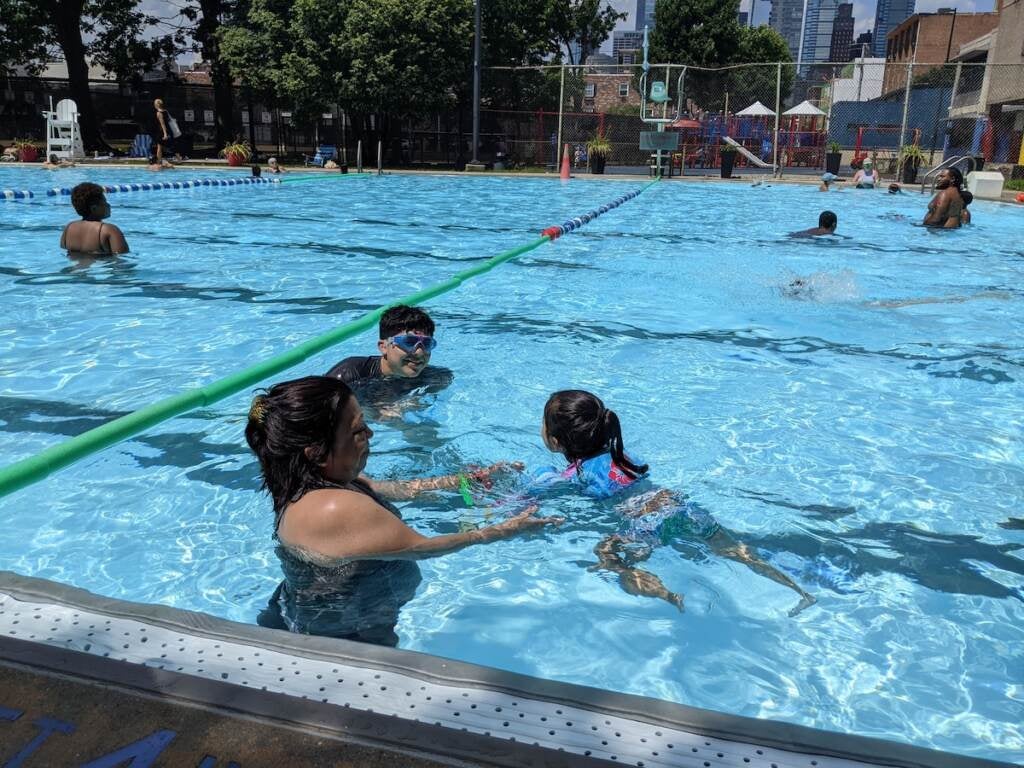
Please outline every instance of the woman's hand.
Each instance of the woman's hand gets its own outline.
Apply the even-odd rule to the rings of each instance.
[[[515,472],[521,472],[525,469],[525,465],[521,462],[517,461],[513,462],[501,461],[494,464],[481,468],[471,467],[467,468],[465,475],[467,479],[479,482],[489,489],[492,485],[490,481],[493,475]]]
[[[551,525],[559,525],[565,521],[563,517],[536,517],[535,515],[539,508],[537,505],[530,505],[521,512],[503,522],[492,527],[492,529],[501,531],[511,535],[518,532]]]

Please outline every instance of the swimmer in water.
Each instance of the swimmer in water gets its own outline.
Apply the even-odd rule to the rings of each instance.
[[[793,238],[804,237],[810,237],[834,235],[837,227],[838,221],[837,216],[834,212],[825,210],[819,216],[818,227],[790,233],[789,237]]]
[[[853,183],[857,189],[874,189],[880,181],[880,177],[873,167],[873,162],[870,158],[866,158],[863,162],[862,167],[855,175],[853,179]]]
[[[899,184],[894,183],[889,185],[888,190],[888,194],[901,194],[902,190]]]
[[[815,599],[790,578],[761,559],[753,550],[737,540],[708,513],[676,492],[653,487],[647,479],[649,467],[635,454],[626,454],[618,416],[593,394],[580,390],[566,390],[553,393],[545,404],[540,437],[551,452],[563,454],[568,463],[568,468],[547,467],[534,473],[531,489],[570,487],[594,499],[613,499],[622,523],[620,532],[605,538],[593,549],[599,560],[592,570],[605,570],[617,575],[622,588],[629,594],[657,598],[683,609],[683,596],[669,590],[658,576],[636,567],[636,563],[647,559],[656,547],[682,539],[702,539],[716,555],[740,562],[756,573],[796,592],[802,600],[788,613],[792,616],[815,603]]]
[[[928,205],[928,209],[923,221],[924,226],[935,228],[951,229],[960,227],[963,208],[963,199],[961,195],[961,188],[963,184],[963,176],[959,169],[951,167],[943,170],[937,177],[936,193]]]
[[[971,223],[971,214],[967,207],[973,202],[974,198],[973,193],[967,190],[961,190],[961,196],[963,203],[961,214],[961,224],[966,225]]]
[[[1008,291],[981,291],[981,292],[967,296],[927,297],[904,299],[884,300],[865,302],[865,305],[874,308],[895,308],[931,304],[958,304],[976,300],[992,299],[999,300],[1010,300],[1015,297]]]
[[[819,192],[826,192],[830,191],[830,184],[834,182],[841,181],[840,177],[835,174],[827,172],[821,176],[821,183],[819,187]]]
[[[72,205],[83,219],[65,225],[60,242],[60,247],[66,249],[70,257],[93,256],[110,256],[129,252],[129,248],[123,233],[117,226],[102,221],[110,216],[111,210],[109,204],[106,200],[103,188],[93,183],[85,182],[73,188],[71,196]]]

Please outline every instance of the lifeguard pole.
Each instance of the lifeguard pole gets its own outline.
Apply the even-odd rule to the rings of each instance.
[[[641,103],[641,120],[646,124],[657,126],[655,131],[641,131],[640,140],[640,150],[655,151],[656,173],[660,177],[662,173],[662,151],[670,152],[678,148],[679,138],[678,133],[665,133],[665,127],[675,119],[664,116],[659,118],[648,112],[648,101],[663,105],[670,101],[666,81],[652,81],[649,96],[647,89],[647,81],[650,68],[648,57],[648,27],[644,26],[643,49],[644,55],[642,67],[643,71],[640,81]]]

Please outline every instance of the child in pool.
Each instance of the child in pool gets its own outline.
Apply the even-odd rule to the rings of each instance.
[[[668,489],[653,489],[645,481],[649,467],[635,455],[625,454],[619,419],[596,395],[580,390],[563,390],[550,395],[544,410],[541,434],[547,448],[564,456],[570,463],[567,469],[546,468],[534,473],[534,487],[549,487],[563,483],[573,483],[585,494],[600,499],[615,497],[624,499],[616,508],[627,524],[623,532],[608,536],[594,548],[600,562],[594,567],[616,573],[624,590],[630,594],[660,598],[683,610],[683,596],[669,591],[659,577],[634,565],[650,556],[654,547],[682,536],[699,536],[717,554],[742,563],[757,573],[793,590],[801,597],[800,603],[789,613],[793,617],[816,600],[790,578],[759,558],[753,551],[720,526],[711,515]]]

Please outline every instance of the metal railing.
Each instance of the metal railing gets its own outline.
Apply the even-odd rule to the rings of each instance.
[[[937,180],[937,175],[943,170],[954,167],[961,162],[967,162],[967,169],[966,174],[972,172],[975,167],[975,161],[973,157],[961,155],[958,155],[947,159],[927,172],[922,179],[921,186],[921,193],[925,195],[925,189],[930,179],[931,183],[930,191],[934,191]]]

